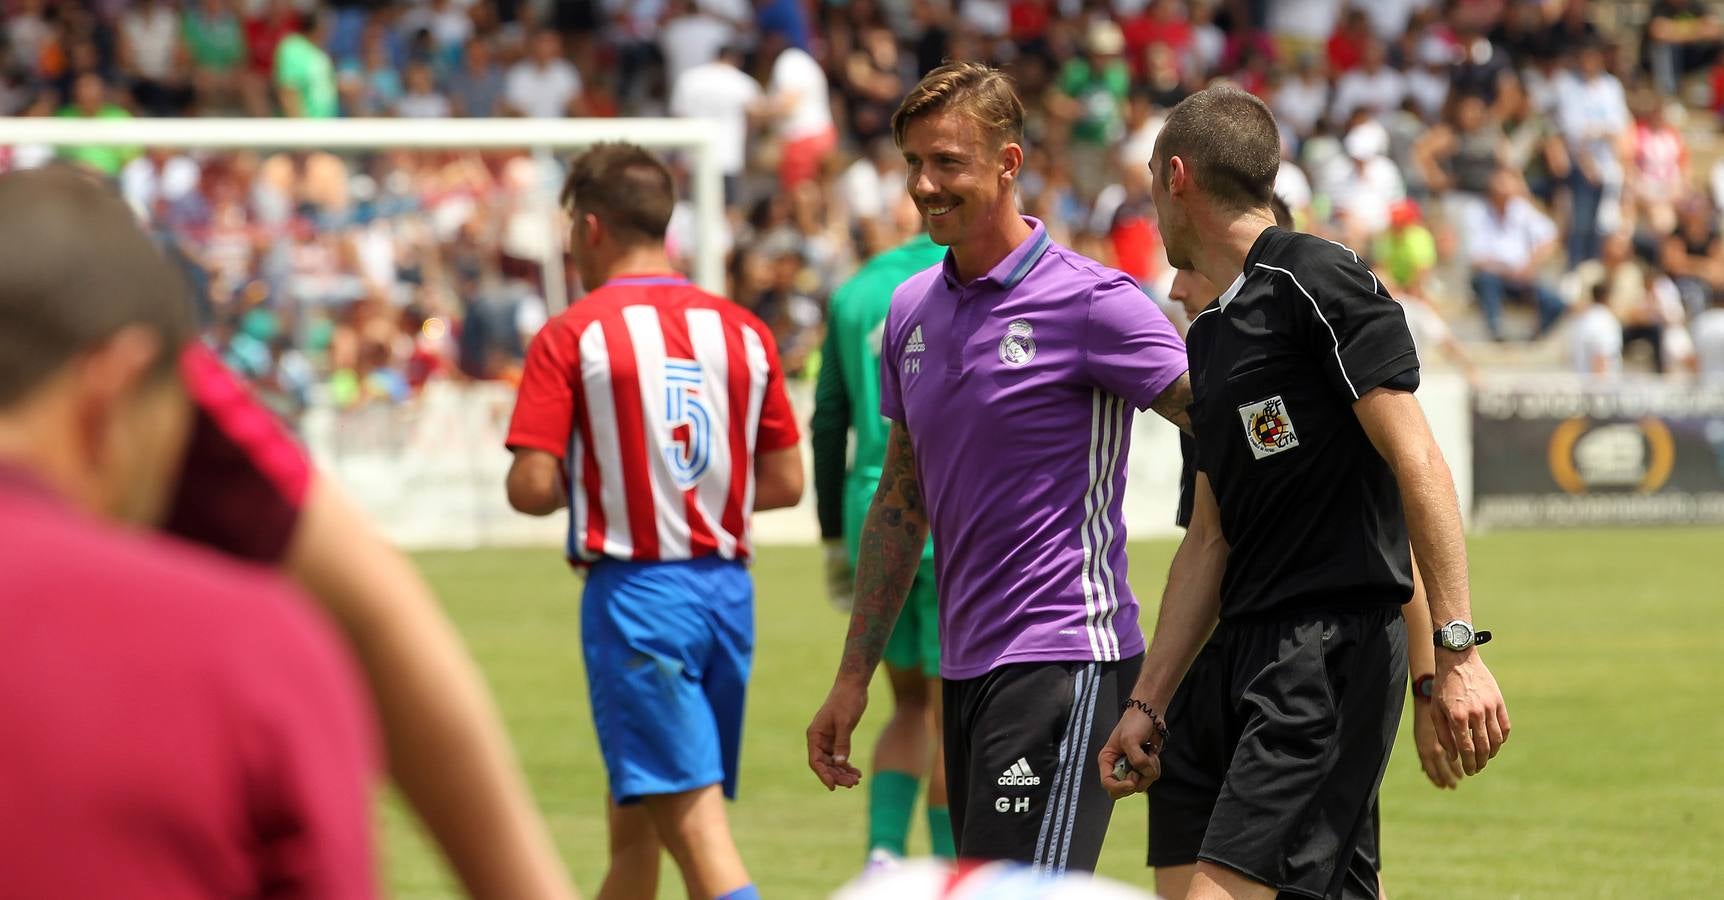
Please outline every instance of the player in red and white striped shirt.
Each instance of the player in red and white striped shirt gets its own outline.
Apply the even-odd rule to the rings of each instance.
[[[545,327],[529,355],[509,438],[511,449],[541,451],[566,462],[571,520],[569,558],[590,564],[603,558],[643,561],[685,560],[715,554],[726,559],[748,559],[748,513],[755,500],[754,456],[794,448],[799,436],[784,390],[772,335],[753,314],[672,274],[616,275]]]
[[[672,274],[663,239],[676,196],[670,173],[654,156],[630,144],[603,144],[574,159],[561,201],[573,220],[571,253],[591,293],[546,325],[531,345],[507,442],[515,457],[506,483],[510,502],[519,511],[541,516],[570,507],[568,558],[589,568],[582,603],[582,635],[591,703],[612,797],[610,866],[602,896],[654,896],[660,848],[672,851],[691,897],[739,900],[758,897],[730,837],[722,797],[734,798],[744,698],[753,642],[752,584],[747,572],[750,512],[795,504],[804,486],[797,430],[771,333],[755,315]]]

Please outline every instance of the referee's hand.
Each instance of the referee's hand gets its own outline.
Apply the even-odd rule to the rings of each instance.
[[[1156,736],[1152,720],[1148,716],[1131,713],[1128,709],[1098,754],[1098,763],[1103,787],[1113,799],[1118,800],[1144,790],[1161,776],[1161,763],[1158,754],[1146,752],[1143,747]]]
[[[1438,739],[1452,760],[1458,758],[1462,769],[1467,776],[1476,775],[1498,752],[1510,733],[1510,720],[1500,688],[1475,647],[1461,652],[1438,649],[1435,694],[1432,714],[1436,717]]]
[[[839,679],[833,686],[826,700],[815,716],[806,733],[809,767],[830,792],[837,787],[852,788],[861,781],[861,771],[849,761],[851,736],[867,704],[867,689],[865,685],[859,688],[852,683]]]

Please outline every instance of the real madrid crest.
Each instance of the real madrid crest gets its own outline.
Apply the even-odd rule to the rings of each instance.
[[[1019,319],[1009,323],[1005,336],[1000,341],[998,351],[1000,360],[1007,365],[1018,367],[1025,365],[1032,360],[1036,352],[1036,345],[1032,336],[1033,328],[1027,320]]]

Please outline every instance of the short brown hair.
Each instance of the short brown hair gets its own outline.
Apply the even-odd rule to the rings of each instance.
[[[661,160],[640,146],[623,142],[609,142],[594,145],[574,158],[560,195],[560,203],[571,215],[592,214],[625,241],[663,241],[676,201],[676,189],[671,173]]]
[[[153,370],[158,378],[175,373],[181,348],[193,337],[189,293],[185,280],[138,224],[132,209],[93,175],[64,165],[0,175],[0,249],[0,410],[14,406],[81,353],[106,340],[127,326],[142,325],[156,332],[164,349]]]
[[[1002,146],[1007,143],[1023,143],[1025,112],[1012,80],[1006,73],[983,64],[970,62],[956,62],[943,65],[929,72],[903,99],[891,120],[894,143],[902,148],[910,121],[948,108],[962,112],[995,137]]]
[[[1157,139],[1154,159],[1162,165],[1176,155],[1189,165],[1198,186],[1222,204],[1238,210],[1269,206],[1280,161],[1280,134],[1271,112],[1259,98],[1233,87],[1217,86],[1192,94],[1172,109]]]

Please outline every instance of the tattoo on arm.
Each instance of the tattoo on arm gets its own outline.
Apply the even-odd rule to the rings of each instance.
[[[1188,434],[1193,433],[1188,411],[1193,399],[1188,373],[1182,374],[1159,395],[1151,404],[1152,410]]]
[[[852,617],[840,669],[840,675],[868,679],[877,666],[921,561],[928,525],[909,435],[901,423],[891,427],[881,479],[868,511],[861,534]]]

